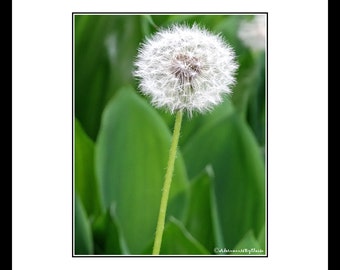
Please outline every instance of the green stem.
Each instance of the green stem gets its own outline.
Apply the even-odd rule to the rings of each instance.
[[[156,231],[153,249],[153,255],[159,255],[161,246],[163,233],[164,229],[165,219],[168,201],[169,195],[172,179],[174,168],[177,147],[179,138],[182,119],[182,112],[183,111],[179,110],[176,115],[175,125],[174,128],[172,141],[170,149],[168,162],[167,167],[162,194],[159,213]]]

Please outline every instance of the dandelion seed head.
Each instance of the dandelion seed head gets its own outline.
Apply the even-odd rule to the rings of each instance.
[[[181,110],[187,111],[191,115],[193,111],[204,112],[210,110],[216,105],[222,102],[224,96],[231,93],[231,88],[235,81],[235,73],[238,66],[235,60],[235,54],[230,45],[226,43],[220,35],[215,35],[195,24],[191,27],[186,25],[174,25],[166,29],[162,29],[148,39],[140,46],[135,64],[134,76],[139,79],[139,87],[141,92],[145,95],[150,97],[153,105],[159,108],[165,108],[172,113]]]
[[[238,33],[238,37],[240,38],[244,45],[255,51],[265,50],[266,38],[266,16],[264,15],[255,15],[253,19],[249,21],[242,21],[239,28]]]

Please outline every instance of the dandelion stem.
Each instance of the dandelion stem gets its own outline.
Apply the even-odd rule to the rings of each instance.
[[[175,124],[173,134],[172,141],[169,153],[169,157],[167,167],[163,188],[158,219],[155,237],[153,249],[153,255],[159,255],[161,246],[163,233],[164,229],[165,219],[168,201],[169,194],[171,185],[175,162],[176,156],[176,152],[180,133],[182,118],[182,114],[183,114],[181,110],[179,110],[176,115]]]

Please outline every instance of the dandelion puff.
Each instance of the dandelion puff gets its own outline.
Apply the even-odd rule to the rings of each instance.
[[[139,79],[139,88],[142,94],[150,97],[153,105],[158,108],[164,108],[173,113],[180,110],[186,111],[191,116],[194,111],[202,113],[210,110],[216,105],[223,101],[224,96],[232,92],[231,88],[235,83],[235,75],[238,65],[235,60],[235,53],[231,46],[219,35],[213,34],[195,24],[191,27],[186,25],[173,25],[166,29],[162,29],[142,43],[139,49],[135,64],[134,76]]]
[[[265,49],[266,37],[266,16],[264,15],[256,15],[252,20],[248,21],[242,21],[239,28],[238,33],[238,37],[240,38],[244,45],[248,47],[254,51],[260,51]]]

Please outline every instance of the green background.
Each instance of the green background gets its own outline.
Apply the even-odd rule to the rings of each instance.
[[[221,33],[235,50],[240,67],[237,73],[237,83],[233,90],[233,94],[211,112],[204,115],[195,114],[191,119],[184,115],[174,174],[170,195],[161,254],[180,255],[266,255],[266,179],[265,174],[266,134],[265,51],[255,52],[244,46],[237,34],[241,21],[252,19],[253,15],[87,15],[75,14],[73,19],[74,93],[74,240],[74,255],[94,254],[135,255],[151,254],[163,183],[174,121],[174,116],[162,110],[156,109],[138,91],[138,82],[132,77],[133,65],[140,43],[160,27],[165,27],[175,23],[199,24],[214,33]],[[254,248],[257,252],[243,252]],[[240,251],[228,253],[227,249]]]

